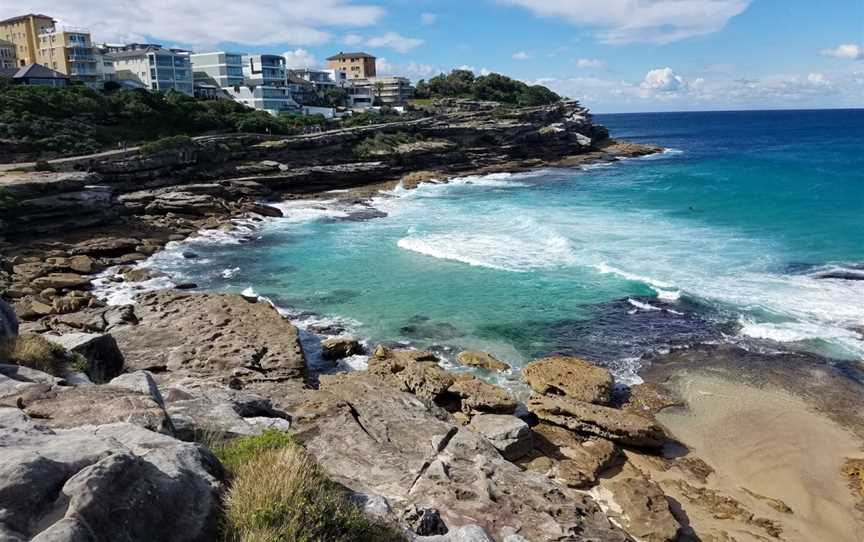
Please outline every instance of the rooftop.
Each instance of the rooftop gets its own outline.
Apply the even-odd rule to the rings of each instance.
[[[50,19],[54,22],[53,18],[47,15],[31,13],[10,18],[0,21],[0,25],[5,24],[10,24],[33,17],[34,18],[39,18]]]
[[[327,60],[341,60],[351,58],[367,58],[374,59],[377,58],[364,52],[351,52],[347,53],[341,52],[337,54],[327,58]]]
[[[69,79],[66,75],[41,65],[37,64],[30,64],[20,68],[11,76],[15,79],[24,78],[55,79]]]

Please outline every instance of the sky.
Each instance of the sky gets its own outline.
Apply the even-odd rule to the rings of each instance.
[[[379,73],[405,75],[415,81],[457,68],[472,69],[476,74],[498,72],[534,84],[542,84],[567,97],[578,99],[597,113],[648,111],[864,107],[864,0],[256,0],[241,2],[234,0],[2,0],[0,18],[31,12],[50,14],[65,25],[89,28],[95,41],[146,41],[203,51],[222,50],[286,54],[291,67],[319,67],[331,53],[361,50],[378,56]]]

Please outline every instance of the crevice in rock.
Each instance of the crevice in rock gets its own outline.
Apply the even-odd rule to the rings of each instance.
[[[356,409],[351,403],[347,403],[349,410],[351,415],[354,420],[363,431],[368,436],[375,442],[379,442],[366,428],[360,420],[360,414]]]
[[[444,451],[458,431],[458,427],[451,427],[443,438],[439,442],[433,455],[424,462],[414,479],[408,492],[410,494],[412,493],[416,485],[420,479],[425,473],[431,465],[438,457],[438,455]]]

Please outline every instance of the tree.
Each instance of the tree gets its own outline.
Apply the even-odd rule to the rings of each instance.
[[[345,89],[337,87],[326,91],[325,98],[326,103],[332,107],[346,107],[348,103],[348,99],[349,95]]]

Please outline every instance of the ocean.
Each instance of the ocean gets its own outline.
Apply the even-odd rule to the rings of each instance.
[[[578,355],[611,369],[621,382],[636,382],[643,357],[701,343],[733,342],[751,349],[806,351],[837,360],[864,359],[864,110],[626,114],[596,116],[616,138],[666,146],[664,154],[573,169],[543,169],[525,173],[488,175],[382,193],[369,204],[340,202],[338,193],[328,200],[281,203],[286,218],[240,222],[240,233],[206,232],[183,243],[176,243],[144,264],[168,272],[172,282],[193,282],[208,290],[255,293],[268,298],[303,327],[327,334],[350,333],[372,345],[385,342],[432,349],[450,362],[463,349],[486,351],[518,368],[535,358],[551,354]],[[122,286],[110,285],[101,290],[114,303],[129,299]],[[304,345],[314,357],[316,336],[304,333]],[[362,367],[363,357],[346,360],[349,366]],[[146,282],[144,288],[165,285],[165,279]]]

